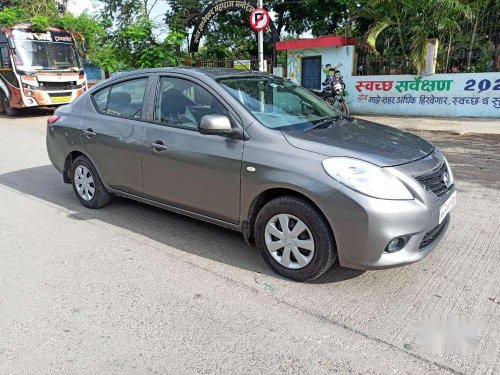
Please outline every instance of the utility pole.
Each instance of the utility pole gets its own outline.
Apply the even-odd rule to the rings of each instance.
[[[259,31],[258,32],[258,52],[259,66],[259,70],[260,72],[264,72],[264,62],[263,41],[263,30]],[[263,0],[258,0],[257,5],[258,8],[263,8]]]

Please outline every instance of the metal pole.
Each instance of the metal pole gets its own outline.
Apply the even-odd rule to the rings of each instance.
[[[259,66],[259,70],[260,72],[264,72],[264,61],[263,42],[263,31],[258,31],[258,50]],[[263,8],[263,0],[258,0],[257,4],[258,8]]]

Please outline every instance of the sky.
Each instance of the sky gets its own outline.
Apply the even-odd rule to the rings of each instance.
[[[100,8],[100,2],[97,0],[69,0],[68,4],[68,8],[69,12],[74,13],[72,14],[78,15],[86,11],[91,14]],[[158,1],[154,7],[151,12],[151,17],[153,18],[157,17],[157,19],[164,14],[165,14],[168,9],[167,3],[162,1]]]

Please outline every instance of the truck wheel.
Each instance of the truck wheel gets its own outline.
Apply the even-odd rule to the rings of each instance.
[[[3,109],[6,115],[10,117],[14,117],[20,114],[20,110],[15,108],[11,108],[10,105],[8,97],[3,93],[1,95],[1,101]]]

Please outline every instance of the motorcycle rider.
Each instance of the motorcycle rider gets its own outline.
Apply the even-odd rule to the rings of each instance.
[[[329,74],[325,81],[322,84],[323,87],[322,94],[325,97],[331,96],[332,94],[332,83],[334,80],[335,73],[335,69],[334,68],[330,68],[328,72]]]
[[[327,79],[329,75],[329,71],[331,67],[331,64],[326,64],[323,69],[323,73],[325,74],[325,79]]]

